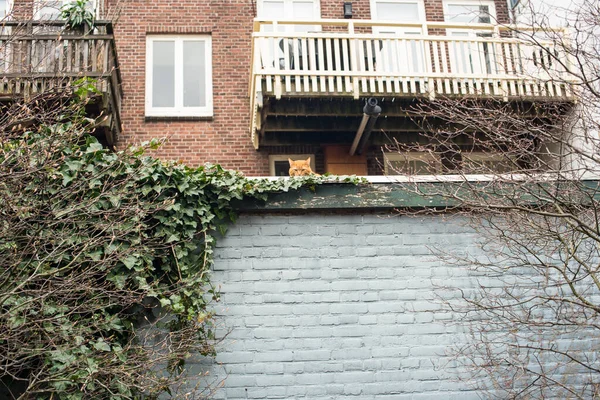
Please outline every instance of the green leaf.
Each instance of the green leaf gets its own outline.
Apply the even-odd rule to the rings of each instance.
[[[81,170],[82,166],[83,166],[83,162],[79,160],[74,160],[72,159],[65,162],[65,163],[69,168],[69,169],[73,171],[77,171]]]
[[[127,282],[128,277],[124,274],[114,274],[107,277],[107,281],[113,282],[118,289],[123,289],[125,286]]]
[[[59,363],[58,368],[63,369],[68,365],[72,364],[76,361],[76,357],[70,352],[66,351],[59,350],[51,352],[52,360]]]
[[[165,298],[160,298],[159,301],[161,305],[161,306],[166,307],[170,305],[171,303],[171,301],[169,299]]]
[[[87,147],[86,152],[87,153],[94,153],[100,151],[102,151],[104,148],[101,144],[97,142],[93,142]]]
[[[108,352],[112,350],[111,349],[110,345],[103,340],[104,339],[99,339],[98,341],[93,344],[93,346],[96,350]]]
[[[57,307],[51,304],[44,304],[43,310],[42,311],[43,315],[52,315],[56,313],[58,309],[57,308]]]
[[[75,175],[73,175],[67,172],[63,173],[62,174],[63,177],[62,186],[66,186],[75,179]]]
[[[139,262],[139,258],[138,257],[133,255],[130,255],[126,257],[121,259],[121,260],[122,261],[126,268],[130,269],[130,270],[134,268],[137,263]]]
[[[166,243],[171,243],[179,240],[180,239],[179,235],[173,233],[169,235],[166,241]]]
[[[97,250],[89,251],[87,254],[89,258],[93,261],[100,261],[103,255],[103,250],[101,249],[95,249]]]

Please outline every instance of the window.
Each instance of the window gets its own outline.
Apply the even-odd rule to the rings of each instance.
[[[385,20],[397,22],[409,22],[413,23],[421,21],[424,19],[425,11],[423,2],[419,0],[371,0],[371,14],[374,20]],[[377,29],[386,33],[402,33],[408,29],[410,33],[415,32],[420,33],[420,28],[409,28],[389,27],[377,28]]]
[[[456,152],[456,165],[452,168],[444,168],[444,159],[449,157],[447,154],[437,154],[422,152],[410,152],[402,153],[384,153],[384,171],[385,175],[422,175],[445,174],[495,174],[508,173],[515,170],[515,161],[505,154],[481,152]]]
[[[311,159],[310,164],[312,170],[315,171],[315,154],[291,154],[289,155],[269,155],[269,167],[271,176],[289,176],[289,172],[290,166],[288,159],[297,160],[305,160],[309,158]]]
[[[318,0],[259,0],[257,4],[257,12],[258,18],[268,20],[315,20],[320,19],[320,6]],[[309,25],[283,25],[278,27],[280,31],[297,32],[303,32],[319,30],[321,27]],[[264,31],[271,31],[272,27],[264,26]]]
[[[462,23],[466,24],[471,23],[492,23],[495,15],[494,3],[487,1],[470,1],[455,2],[445,2],[445,6],[444,13],[446,22],[457,23]]]
[[[472,152],[470,153],[462,153],[462,172],[466,174],[476,174],[499,173],[507,173],[513,171],[516,167],[515,162],[508,156],[504,154],[479,152]]]
[[[491,74],[496,72],[495,57],[493,46],[485,42],[471,41],[467,40],[453,42],[450,48],[450,60],[452,70],[459,73],[470,74]],[[460,24],[483,23],[489,24],[495,22],[495,9],[494,2],[482,0],[464,0],[460,1],[448,1],[444,2],[444,13],[446,22]],[[491,31],[479,31],[471,29],[448,29],[448,35],[458,37],[471,37],[475,39],[478,37],[492,37]]]
[[[64,5],[68,4],[73,0],[34,0],[34,19],[43,20],[54,20],[59,18],[61,9]],[[96,4],[97,0],[90,0],[86,5],[87,9],[92,12],[96,15]]]
[[[146,116],[170,116],[195,117],[212,116],[213,112],[212,83],[212,62],[211,35],[155,35],[147,37],[146,56]]]
[[[429,175],[439,173],[441,170],[442,164],[438,155],[422,152],[409,152],[405,153],[384,153],[384,171],[385,175]]]
[[[34,18],[41,20],[51,20],[58,19],[60,14],[60,10],[64,2],[61,0],[38,0],[34,2]]]
[[[320,19],[320,4],[318,0],[258,0],[257,5],[257,15],[259,19],[268,20],[305,20],[310,21]],[[288,46],[289,58],[289,62],[293,70],[294,58],[294,44],[290,41],[286,44],[287,39],[277,39],[269,38],[268,41],[267,49],[274,49],[274,39],[279,41],[274,54],[262,54],[262,62],[264,67],[274,66],[284,70],[285,67],[285,47]],[[305,25],[277,24],[277,31],[290,33],[295,32],[312,32],[321,30],[320,26],[316,25]],[[266,25],[261,25],[261,31],[268,32],[273,32],[273,25]],[[298,57],[303,57],[300,53]]]
[[[0,19],[2,19],[6,18],[9,14],[11,10],[12,4],[12,0],[0,0]]]
[[[376,69],[380,71],[392,71],[396,72],[398,68],[403,73],[423,73],[426,69],[424,57],[424,50],[421,40],[391,41],[380,41],[379,48],[373,51],[379,53],[377,59],[379,59]],[[425,17],[425,9],[422,0],[371,0],[371,15],[374,20],[384,20],[400,23],[414,23],[424,21]],[[404,36],[411,35],[419,35],[423,33],[420,27],[385,26],[373,28],[374,33],[379,34]]]

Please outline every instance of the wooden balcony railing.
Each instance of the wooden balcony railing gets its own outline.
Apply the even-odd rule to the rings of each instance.
[[[25,23],[14,21],[5,21],[0,26],[0,98],[12,99],[16,97],[27,97],[53,89],[67,87],[83,77],[92,78],[95,86],[102,94],[107,107],[116,129],[120,126],[120,115],[122,95],[120,75],[111,22],[97,21],[93,30],[88,32],[64,31],[64,21],[32,21]]]
[[[517,97],[570,99],[573,95],[571,84],[574,78],[568,73],[570,60],[564,49],[549,41],[540,40],[536,43],[518,38],[516,32],[528,29],[487,24],[405,23],[356,20],[277,21],[254,20],[251,92],[253,100],[257,92],[277,96],[354,96],[392,95],[397,96],[487,96],[505,98]]]

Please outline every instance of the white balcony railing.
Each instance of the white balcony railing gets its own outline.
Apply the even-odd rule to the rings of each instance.
[[[549,41],[540,40],[535,43],[519,38],[517,33],[528,29],[488,24],[450,24],[435,22],[407,24],[384,21],[345,20],[289,21],[274,21],[254,20],[251,95],[253,99],[258,92],[279,97],[283,95],[342,96],[390,95],[401,96],[488,96],[505,98],[518,97],[568,99],[572,97],[571,84],[574,78],[568,73],[570,60],[563,47]]]

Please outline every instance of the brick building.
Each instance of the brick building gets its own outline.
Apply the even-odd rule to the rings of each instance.
[[[233,1],[172,2],[164,1],[130,1],[123,3],[115,30],[123,78],[124,103],[123,112],[124,135],[122,143],[133,143],[168,134],[169,142],[162,150],[164,156],[196,164],[208,161],[221,163],[224,167],[238,169],[251,176],[269,175],[269,154],[315,154],[317,172],[325,172],[324,145],[341,143],[349,146],[361,120],[362,101],[344,102],[340,114],[349,113],[351,122],[345,124],[348,130],[327,132],[328,138],[321,142],[323,124],[314,122],[315,118],[329,118],[315,113],[312,118],[293,111],[294,116],[290,117],[291,127],[270,133],[274,138],[256,150],[253,144],[250,131],[253,114],[250,103],[249,86],[251,78],[253,18],[264,15],[271,19],[269,4],[274,11],[283,5],[284,14],[279,18],[294,19],[294,5],[307,14],[309,19],[344,19],[343,2],[330,0],[301,2],[287,2]],[[147,62],[145,57],[148,40],[165,35],[176,34],[210,38],[212,43],[212,78],[213,110],[204,117],[178,117],[148,116],[145,112],[145,96],[148,81],[146,76]],[[423,21],[444,21],[442,0],[397,3],[415,5]],[[352,5],[352,19],[371,19],[371,7],[368,1],[354,1]],[[505,0],[498,0],[495,5],[500,21],[507,22],[507,6]],[[328,93],[320,93],[307,99],[312,104],[333,100]],[[369,172],[376,174],[378,167],[374,164]],[[297,137],[304,134],[310,137],[305,140]],[[293,94],[282,100],[295,99]],[[312,127],[303,132],[304,124]],[[282,120],[286,117],[277,115],[275,119]],[[275,58],[284,57],[281,51]],[[345,93],[344,98],[352,97]]]
[[[11,74],[5,66],[0,99],[28,90],[42,92],[57,74],[62,79],[75,79],[85,74],[98,79],[103,96],[95,112],[110,116],[98,134],[108,145],[120,147],[160,137],[169,137],[157,155],[195,165],[210,161],[255,177],[286,173],[287,158],[310,158],[317,173],[377,175],[402,171],[421,173],[421,164],[445,161],[433,155],[387,153],[384,147],[391,140],[417,142],[426,114],[415,114],[413,106],[438,97],[497,99],[505,103],[574,102],[565,80],[542,79],[534,50],[512,39],[503,24],[510,22],[507,0],[357,0],[350,2],[326,0],[120,0],[94,4],[103,23],[89,36],[62,36],[63,47],[53,52],[56,38],[44,39],[32,32],[20,38],[31,51],[29,66]],[[458,318],[435,301],[440,296],[459,296],[457,288],[474,291],[478,282],[467,269],[446,264],[430,254],[429,246],[480,251],[473,245],[476,233],[455,216],[430,216],[419,219],[386,218],[392,209],[442,205],[412,196],[389,182],[384,185],[317,188],[321,203],[312,201],[314,193],[284,194],[270,204],[241,204],[241,219],[218,245],[213,281],[222,286],[222,303],[216,306],[228,335],[214,365],[200,359],[192,368],[200,375],[208,374],[214,383],[227,376],[215,397],[231,399],[253,398],[476,399],[482,394],[458,378],[464,373],[444,352],[465,338]],[[0,0],[0,13],[10,9],[14,20],[39,19],[47,26],[64,0]],[[465,153],[493,162],[493,155],[481,154],[466,142]],[[35,74],[35,83],[27,87],[16,75],[26,72]],[[366,99],[376,99],[381,110],[364,113]],[[464,157],[456,168],[468,163]]]
[[[390,153],[385,157],[382,148],[393,140],[416,143],[424,115],[414,114],[412,106],[438,96],[499,98],[510,102],[552,98],[569,98],[568,91],[560,85],[536,80],[535,66],[525,58],[526,49],[517,50],[516,43],[493,41],[507,35],[503,27],[510,19],[506,0],[371,0],[359,0],[349,3],[326,0],[191,1],[105,0],[91,3],[100,17],[114,20],[114,38],[120,77],[112,91],[119,92],[113,108],[119,111],[111,143],[121,147],[159,137],[168,137],[158,156],[195,165],[210,161],[254,176],[286,174],[286,159],[311,157],[314,170],[339,174],[380,175],[390,166],[419,170],[420,155],[411,155],[402,161]],[[18,20],[31,16],[39,20],[55,19],[62,1],[6,0],[0,5]],[[377,99],[382,110],[378,118],[363,115],[363,107],[367,98]],[[46,73],[61,69],[53,61]]]

